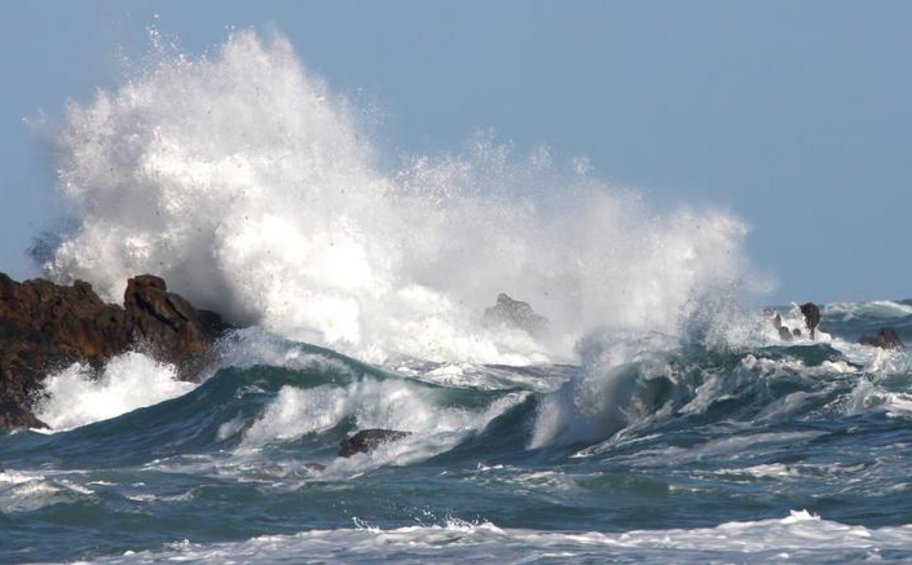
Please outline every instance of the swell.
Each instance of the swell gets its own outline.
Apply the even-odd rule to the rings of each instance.
[[[197,388],[179,397],[51,436],[28,431],[0,436],[5,465],[13,471],[0,475],[0,523],[17,535],[2,542],[32,560],[87,558],[143,550],[158,551],[170,540],[192,539],[201,548],[268,535],[351,530],[352,522],[387,531],[419,524],[434,531],[452,517],[486,520],[505,528],[523,528],[554,532],[622,532],[684,528],[713,528],[724,522],[778,519],[789,507],[806,508],[841,523],[877,528],[904,524],[912,503],[912,491],[904,489],[910,410],[902,410],[912,379],[904,353],[885,353],[890,363],[865,357],[844,342],[773,346],[711,348],[696,344],[642,353],[622,365],[598,362],[609,350],[584,355],[581,365],[520,368],[512,380],[510,366],[476,367],[473,385],[434,384],[436,367],[411,376],[375,369],[333,352],[284,340],[253,341],[231,348],[238,357]],[[347,459],[336,456],[340,440],[367,426],[413,431],[413,436]],[[80,526],[70,541],[42,554],[34,540],[47,534],[30,530],[48,523]],[[540,445],[532,445],[553,404],[581,420]],[[526,378],[556,379],[552,387],[531,386]]]
[[[396,465],[426,462],[435,465],[561,461],[570,456],[609,458],[660,446],[676,446],[711,440],[723,430],[781,431],[787,429],[829,429],[843,433],[847,419],[863,417],[883,422],[883,414],[898,410],[910,373],[902,370],[872,379],[862,366],[828,344],[714,350],[693,346],[617,366],[585,365],[550,369],[560,385],[550,392],[521,384],[503,385],[504,366],[489,368],[494,388],[443,385],[378,369],[325,349],[282,341],[289,350],[307,354],[283,366],[260,364],[254,359],[244,365],[227,366],[192,391],[172,399],[116,417],[52,435],[24,433],[6,437],[7,459],[23,466],[42,465],[63,468],[108,468],[146,465],[162,459],[192,455],[276,457],[289,460],[331,462],[341,440],[363,428],[400,429],[415,433],[414,445],[375,463]],[[536,370],[547,375],[545,365]]]

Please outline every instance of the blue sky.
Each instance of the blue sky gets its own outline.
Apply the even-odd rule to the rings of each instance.
[[[164,33],[178,36],[184,49],[194,54],[216,49],[230,26],[280,30],[291,40],[306,67],[326,77],[332,87],[381,104],[388,117],[380,129],[380,143],[394,151],[429,152],[457,149],[476,128],[492,128],[520,150],[544,143],[563,155],[585,154],[601,178],[648,189],[657,201],[709,203],[731,210],[752,226],[747,249],[754,264],[777,275],[779,286],[769,301],[825,301],[912,297],[912,266],[906,248],[912,193],[912,2],[769,1],[765,2],[373,2],[36,2],[8,4],[0,28],[0,63],[5,79],[0,95],[0,195],[0,269],[20,278],[37,273],[23,254],[32,238],[62,212],[53,198],[54,166],[45,142],[23,122],[41,112],[58,120],[66,99],[88,100],[96,88],[116,85],[123,53],[141,53],[147,45],[145,29],[154,22]]]

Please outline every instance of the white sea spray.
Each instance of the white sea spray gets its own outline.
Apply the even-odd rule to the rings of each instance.
[[[431,156],[413,155],[392,166],[386,165],[357,109],[302,66],[288,41],[278,34],[264,40],[251,30],[233,33],[213,56],[199,57],[164,52],[112,91],[100,90],[88,104],[70,103],[57,142],[59,192],[76,211],[75,228],[63,234],[44,268],[54,280],[88,279],[108,300],[118,300],[128,276],[153,271],[198,305],[218,310],[237,321],[257,323],[281,336],[319,343],[377,362],[399,352],[427,359],[520,364],[572,357],[575,340],[596,326],[671,331],[706,285],[740,284],[746,273],[741,246],[747,227],[727,212],[697,208],[657,209],[638,191],[616,188],[542,147],[522,156],[487,133],[476,134],[460,152]],[[482,328],[481,313],[503,291],[528,302],[550,320],[550,336],[539,341],[518,330]]]
[[[94,422],[110,418],[181,395],[191,390],[196,385],[178,380],[176,368],[172,365],[160,363],[142,353],[128,352],[110,359],[98,375],[89,365],[76,363],[67,368],[48,376],[44,383],[46,396],[36,407],[36,415],[56,431],[82,426]]]

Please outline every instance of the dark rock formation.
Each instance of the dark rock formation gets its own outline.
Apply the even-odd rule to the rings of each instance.
[[[535,313],[529,303],[513,299],[504,293],[500,293],[497,298],[496,305],[485,309],[483,321],[486,326],[505,325],[516,327],[525,331],[533,336],[539,337],[547,331],[548,319]]]
[[[40,391],[44,373],[41,368],[47,365],[58,366],[74,359],[62,352],[59,346],[46,334],[0,319],[0,428],[12,428],[24,426],[38,428],[47,427],[33,415],[29,408]]]
[[[29,280],[19,284],[0,272],[0,428],[44,426],[30,411],[30,407],[43,390],[43,380],[48,371],[61,368],[75,361],[85,361],[99,368],[107,358],[132,349],[146,351],[157,359],[177,365],[181,378],[191,381],[211,357],[213,341],[228,328],[217,314],[197,310],[179,295],[169,292],[161,278],[150,275],[142,275],[129,280],[125,298],[125,307],[103,303],[87,282],[77,281],[71,286],[61,286],[42,279]]]
[[[164,280],[152,275],[142,275],[129,279],[124,299],[125,308],[128,320],[128,336],[131,343],[142,344],[156,358],[177,365],[184,379],[192,379],[209,359],[212,343],[227,330],[228,326],[216,312],[197,310],[187,301],[178,294],[168,292]]]
[[[862,336],[859,341],[860,344],[877,347],[888,350],[905,350],[904,345],[894,329],[889,327],[885,328],[881,328],[876,337],[866,336]]]
[[[399,440],[411,435],[409,432],[381,429],[369,429],[360,431],[353,436],[341,442],[338,455],[342,457],[350,457],[358,453],[369,453],[375,450],[380,444]]]
[[[806,326],[809,332],[811,340],[815,339],[815,331],[820,321],[820,312],[818,306],[811,302],[800,305],[800,309],[805,318]]]

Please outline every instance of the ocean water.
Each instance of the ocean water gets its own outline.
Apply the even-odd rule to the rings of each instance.
[[[71,102],[55,135],[59,191],[73,212],[36,247],[36,257],[55,281],[88,280],[106,299],[117,302],[128,276],[147,271],[163,275],[171,289],[246,326],[219,342],[217,360],[194,384],[175,381],[176,369],[133,351],[110,360],[101,371],[77,365],[50,374],[36,414],[53,428],[0,434],[0,562],[371,562],[704,562],[912,560],[912,355],[855,345],[859,336],[889,325],[912,344],[912,301],[826,304],[818,338],[781,342],[761,304],[770,278],[754,269],[741,247],[749,229],[733,213],[710,206],[670,206],[652,201],[648,193],[603,181],[582,157],[563,157],[545,146],[523,155],[485,131],[451,154],[392,156],[374,140],[378,117],[307,71],[285,38],[238,31],[205,58],[186,55],[153,29],[153,48],[114,91],[99,91],[88,103]],[[502,291],[528,302],[549,320],[549,331],[534,337],[514,327],[485,325],[482,313]],[[339,441],[367,427],[409,431],[411,435],[350,458],[337,457]],[[803,323],[793,304],[778,308],[790,326]]]

